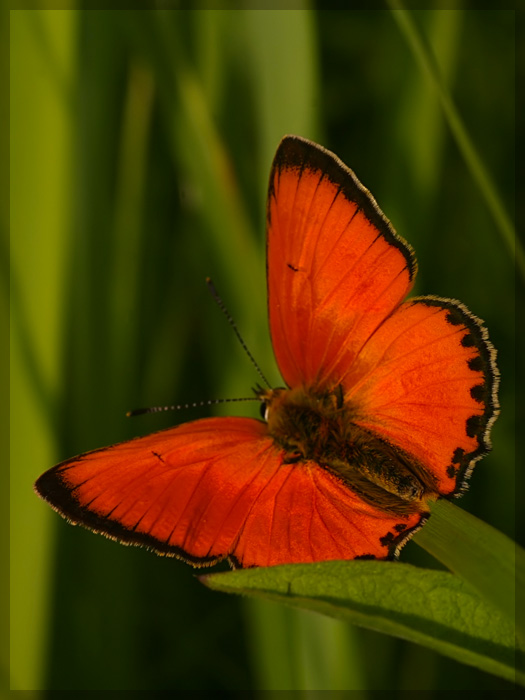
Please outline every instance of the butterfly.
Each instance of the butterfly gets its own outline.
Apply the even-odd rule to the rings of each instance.
[[[392,559],[429,516],[429,504],[437,498],[461,495],[475,463],[490,450],[489,432],[498,412],[498,374],[494,351],[482,322],[459,301],[433,296],[407,297],[418,269],[412,247],[396,233],[370,193],[336,155],[299,136],[286,136],[280,143],[271,168],[267,206],[267,276],[269,323],[274,352],[285,386],[273,389],[256,388],[264,419],[241,417],[209,417],[80,455],[47,470],[35,483],[36,492],[65,518],[121,542],[147,546],[159,554],[176,556],[198,567],[227,559],[234,568],[343,559]]]

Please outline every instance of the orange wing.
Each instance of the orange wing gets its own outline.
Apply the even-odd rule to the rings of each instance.
[[[287,136],[283,139],[276,153],[270,176],[267,220],[267,269],[269,316],[272,341],[279,368],[288,386],[306,385],[332,388],[355,359],[366,341],[409,292],[416,270],[416,262],[410,246],[396,234],[370,194],[360,183],[352,172],[336,156],[317,145],[298,137]]]
[[[356,423],[400,446],[419,460],[438,480],[438,492],[442,495],[455,495],[461,492],[475,462],[490,450],[489,432],[498,412],[497,392],[498,375],[495,363],[495,352],[480,321],[459,302],[435,297],[420,297],[405,302],[381,325],[365,345],[355,363],[341,379],[346,390],[345,398],[355,409]]]
[[[195,565],[210,565],[227,557],[236,566],[263,566],[287,563],[363,557],[389,558],[393,556],[426,518],[426,513],[392,517],[366,504],[334,477],[314,463],[283,464],[281,453],[267,435],[266,424],[249,418],[211,418],[200,420],[73,458],[45,472],[35,484],[36,491],[66,518],[124,543],[149,546],[160,554],[177,556]]]

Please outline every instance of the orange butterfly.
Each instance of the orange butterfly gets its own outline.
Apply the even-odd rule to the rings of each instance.
[[[334,154],[305,139],[288,135],[280,143],[271,169],[267,210],[267,268],[269,321],[274,350],[286,387],[255,391],[262,404],[265,421],[241,417],[207,418],[81,455],[46,471],[36,482],[36,492],[68,520],[127,544],[147,545],[159,554],[174,555],[196,566],[210,565],[226,558],[236,567],[357,558],[392,558],[428,517],[430,500],[460,495],[476,461],[490,449],[489,432],[498,412],[496,355],[481,322],[460,302],[428,295],[404,301],[413,284],[417,266],[412,249],[393,229],[368,191]]]

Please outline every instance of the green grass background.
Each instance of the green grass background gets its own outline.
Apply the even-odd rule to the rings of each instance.
[[[370,189],[398,231],[415,247],[420,269],[415,292],[458,298],[485,320],[500,356],[502,413],[493,430],[493,452],[476,467],[470,490],[458,504],[510,536],[516,537],[514,471],[514,263],[509,248],[450,131],[431,81],[420,69],[391,11],[323,10],[304,2],[292,10],[254,10],[233,2],[228,10],[137,11],[31,10],[11,12],[11,687],[15,689],[270,690],[354,689],[395,691],[461,689],[506,690],[511,684],[416,645],[277,604],[205,590],[186,564],[114,543],[67,525],[32,493],[32,482],[48,467],[75,454],[225,409],[219,408],[125,419],[129,408],[247,395],[258,378],[206,289],[204,278],[210,274],[269,381],[279,383],[267,332],[264,247],[264,209],[269,165],[282,134],[298,133],[333,149]],[[514,200],[514,12],[474,9],[413,11],[410,16],[431,47],[448,90],[510,216]],[[432,567],[430,556],[411,542],[401,553],[404,561]],[[226,412],[256,416],[257,406],[238,404]]]

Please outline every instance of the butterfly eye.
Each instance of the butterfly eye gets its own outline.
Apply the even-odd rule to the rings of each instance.
[[[269,408],[267,403],[263,401],[260,406],[260,413],[263,420],[267,421],[268,419],[269,412]]]

